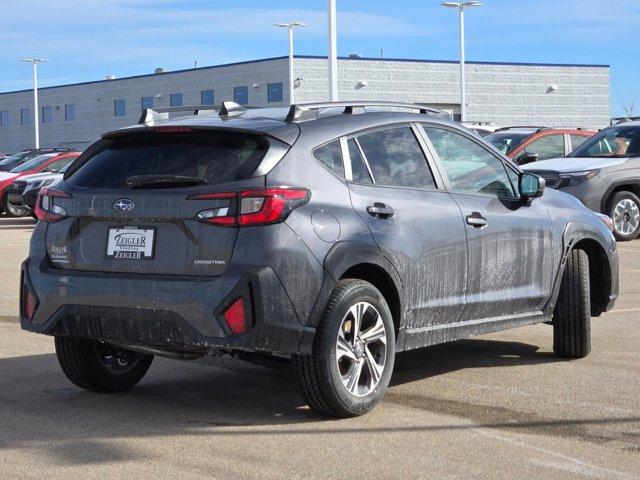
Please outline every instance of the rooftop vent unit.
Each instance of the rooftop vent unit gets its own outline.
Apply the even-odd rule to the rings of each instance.
[[[108,74],[107,76],[106,74],[106,80],[112,80],[116,79],[116,76],[112,74]]]
[[[155,74],[162,74],[167,72],[167,70],[165,68],[161,67],[156,67],[154,71]]]
[[[352,53],[348,55],[349,60],[350,59],[361,59],[362,57],[362,55],[358,53]]]

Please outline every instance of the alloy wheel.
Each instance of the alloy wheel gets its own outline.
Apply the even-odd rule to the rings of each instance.
[[[336,344],[336,360],[339,373],[344,387],[354,396],[363,397],[371,393],[379,383],[385,368],[387,357],[387,334],[385,325],[379,312],[374,306],[367,302],[359,302],[351,307],[343,318],[338,332]]]
[[[618,202],[613,212],[613,220],[616,231],[620,234],[625,235],[629,235],[635,232],[640,224],[640,208],[634,201],[628,198],[624,198]]]

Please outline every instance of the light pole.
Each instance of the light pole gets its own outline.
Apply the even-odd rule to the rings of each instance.
[[[49,61],[42,58],[24,58],[19,60],[31,63],[33,67],[34,103],[34,119],[35,141],[35,147],[36,149],[40,148],[39,133],[39,127],[38,86],[37,68],[38,64],[44,62]]]
[[[442,6],[450,8],[457,8],[459,11],[460,58],[460,90],[461,112],[461,122],[466,121],[466,96],[465,73],[465,44],[464,9],[468,7],[479,7],[484,5],[478,1],[465,1],[463,2],[446,2],[442,3]]]
[[[338,101],[337,59],[337,19],[336,0],[327,0],[328,33],[328,55],[329,85],[329,101]]]
[[[290,105],[294,105],[294,70],[293,66],[294,58],[294,29],[297,27],[304,27],[308,25],[302,22],[296,21],[297,22],[285,23],[276,23],[274,26],[288,29],[289,48],[289,101]]]

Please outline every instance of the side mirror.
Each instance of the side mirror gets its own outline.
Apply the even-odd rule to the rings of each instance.
[[[521,197],[525,200],[530,200],[542,196],[545,188],[545,180],[539,176],[527,173],[521,173],[519,177],[519,189]]]
[[[518,156],[517,159],[517,163],[520,165],[531,163],[538,161],[539,157],[539,155],[534,153],[529,153],[525,151],[525,152]]]

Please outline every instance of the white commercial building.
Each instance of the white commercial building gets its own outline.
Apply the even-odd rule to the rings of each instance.
[[[143,108],[188,105],[217,104],[227,100],[249,105],[282,107],[288,104],[288,57],[281,57],[170,72],[159,69],[152,74],[48,87],[39,89],[41,146],[68,145],[82,147],[98,138],[105,131],[136,123]],[[608,65],[585,65],[473,62],[467,62],[467,121],[484,121],[504,125],[572,126],[601,127],[610,123],[610,74]],[[348,57],[338,59],[339,100],[378,100],[420,103],[448,110],[455,116],[460,112],[459,64],[455,61],[359,58]],[[0,93],[0,151],[11,153],[34,146],[32,90]],[[326,57],[296,56],[294,62],[295,101],[299,103],[328,100],[328,63]]]

